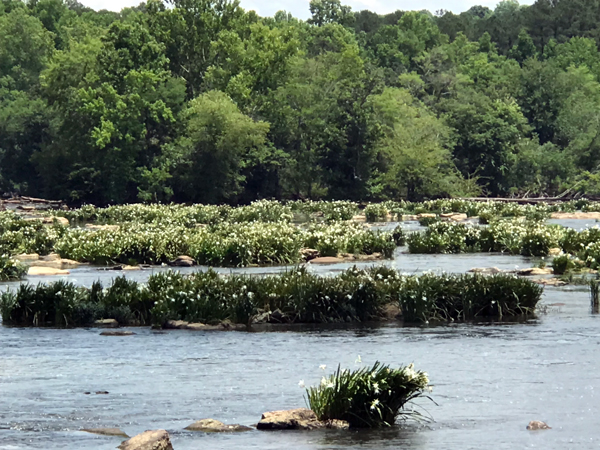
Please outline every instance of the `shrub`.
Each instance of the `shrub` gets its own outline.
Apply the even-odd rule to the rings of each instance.
[[[337,369],[336,373],[327,378],[323,377],[320,386],[307,388],[307,394],[309,406],[321,421],[334,420],[345,420],[353,427],[371,427],[392,426],[400,415],[405,414],[403,409],[407,403],[425,394],[429,387],[429,380],[425,372],[415,371],[412,364],[408,366],[392,369],[386,365],[377,362],[371,367],[367,367],[352,371]]]

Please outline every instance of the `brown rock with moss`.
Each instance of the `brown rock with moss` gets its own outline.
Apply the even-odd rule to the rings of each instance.
[[[82,429],[81,431],[93,434],[95,434],[107,436],[116,436],[128,438],[129,436],[121,430],[118,428],[91,428],[89,429]]]
[[[257,425],[257,430],[298,430],[331,429],[345,429],[349,428],[348,422],[339,420],[323,421],[319,421],[316,415],[312,410],[304,408],[297,409],[272,411],[263,413],[260,421]]]
[[[135,436],[119,445],[118,449],[123,450],[173,450],[169,435],[166,430],[149,430]]]
[[[217,420],[213,419],[204,419],[197,421],[185,428],[186,430],[195,431],[218,433],[227,432],[238,432],[249,431],[253,429],[246,426],[236,424],[229,425]]]

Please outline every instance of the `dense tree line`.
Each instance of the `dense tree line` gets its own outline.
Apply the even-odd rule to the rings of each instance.
[[[267,19],[242,9],[235,0],[152,0],[121,12],[93,11],[74,0],[0,0],[0,191],[99,204],[141,201],[247,202],[259,198],[299,199],[306,198],[369,200],[466,195],[554,194],[566,191],[600,192],[600,0],[539,0],[529,7],[512,0],[501,1],[494,10],[478,5],[461,14],[398,11],[384,16],[367,11],[354,12],[336,0],[311,0],[309,21],[301,21],[282,11]]]

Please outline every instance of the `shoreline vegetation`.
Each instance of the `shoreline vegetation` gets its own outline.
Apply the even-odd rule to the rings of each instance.
[[[405,323],[427,323],[431,321],[452,321],[532,315],[543,291],[542,287],[528,280],[510,275],[435,275],[407,276],[387,267],[374,267],[362,270],[355,267],[334,276],[324,277],[312,274],[301,268],[278,275],[255,277],[244,275],[221,276],[212,270],[185,275],[175,272],[154,274],[143,284],[119,276],[110,287],[104,287],[98,281],[90,288],[82,288],[66,281],[35,285],[25,284],[0,295],[0,311],[4,325],[70,327],[94,325],[103,319],[112,319],[120,325],[152,325],[159,328],[170,327],[173,321],[183,321],[201,326],[228,323],[250,326],[254,323],[348,323],[401,318]]]
[[[234,207],[223,205],[132,204],[100,208],[88,205],[72,210],[32,210],[0,211],[0,281],[20,279],[27,273],[18,260],[34,265],[37,256],[63,259],[67,264],[88,263],[98,265],[164,264],[185,255],[201,265],[227,267],[296,264],[318,257],[365,256],[390,258],[398,246],[406,244],[409,253],[432,253],[503,252],[528,256],[569,255],[574,261],[567,268],[585,267],[595,271],[600,263],[600,231],[596,228],[579,231],[544,222],[553,215],[596,214],[600,212],[600,203],[583,199],[550,204],[525,205],[493,201],[482,202],[459,199],[442,199],[422,202],[388,202],[364,205],[348,201],[331,201],[285,202],[262,200],[246,206]],[[406,233],[400,225],[389,231],[382,231],[372,222],[418,220],[426,230]]]

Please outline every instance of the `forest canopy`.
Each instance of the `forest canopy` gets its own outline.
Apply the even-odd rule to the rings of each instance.
[[[458,15],[445,11],[398,11],[386,15],[354,10],[336,0],[311,0],[311,18],[304,22],[283,11],[266,18],[241,8],[236,0],[152,0],[121,12],[95,11],[73,0],[0,0],[0,193],[58,198],[74,204],[176,201],[237,204],[263,198],[288,199],[411,200],[455,196],[555,195],[566,191],[600,194],[600,0],[539,0],[527,7],[514,0],[501,1],[494,10],[478,5]]]

